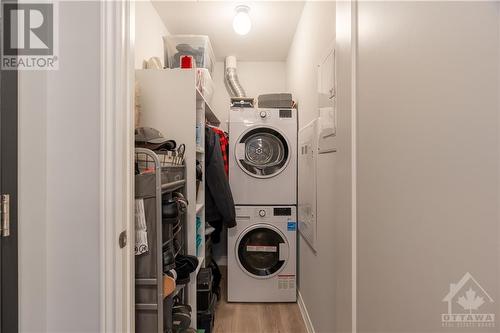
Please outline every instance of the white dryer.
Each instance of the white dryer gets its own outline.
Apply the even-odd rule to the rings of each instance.
[[[235,204],[262,205],[295,205],[297,200],[296,195],[297,163],[297,109],[269,109],[247,108],[232,108],[229,115],[229,133],[230,137],[229,152],[229,176],[231,188]]]
[[[296,302],[296,296],[296,210],[296,206],[236,206],[237,226],[228,230],[228,302]]]

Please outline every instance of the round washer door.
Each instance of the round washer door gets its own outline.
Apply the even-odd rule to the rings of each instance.
[[[285,169],[290,159],[290,149],[289,144],[284,135],[277,130],[269,127],[256,127],[248,130],[241,135],[236,144],[236,159],[238,164],[243,171],[252,176],[258,178],[269,178],[277,175]]]
[[[258,278],[270,278],[281,272],[285,267],[289,257],[289,245],[283,233],[274,226],[265,224],[258,224],[245,229],[237,240],[235,250],[237,254],[237,260],[242,270],[250,276]]]

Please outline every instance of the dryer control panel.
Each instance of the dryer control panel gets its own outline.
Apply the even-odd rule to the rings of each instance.
[[[277,121],[281,122],[296,121],[297,115],[297,109],[281,109],[259,108],[231,108],[229,115],[230,115],[230,122],[246,122],[250,121],[255,122],[260,122]]]

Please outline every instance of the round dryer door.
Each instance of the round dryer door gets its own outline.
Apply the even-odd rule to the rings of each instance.
[[[256,127],[248,130],[240,137],[236,144],[236,159],[241,169],[251,176],[259,178],[269,178],[275,176],[285,169],[290,159],[290,150],[289,145],[285,137],[277,130],[267,127]]]
[[[279,230],[273,226],[264,224],[258,224],[246,229],[240,236],[236,244],[236,250],[239,265],[246,273],[254,277],[261,278],[270,278],[281,272],[286,265],[289,255],[289,246],[285,236]]]

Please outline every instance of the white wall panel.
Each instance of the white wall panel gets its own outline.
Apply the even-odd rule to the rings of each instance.
[[[359,2],[358,95],[358,189],[358,231],[357,235],[358,265],[358,332],[441,332],[441,313],[447,313],[447,304],[442,301],[448,292],[450,283],[457,282],[469,271],[496,301],[500,298],[499,271],[499,141],[499,17],[495,2]],[[498,303],[481,305],[479,313],[500,313]],[[497,332],[498,328],[472,328],[462,332]]]
[[[47,254],[46,263],[47,283],[46,316],[47,332],[97,332],[100,328],[100,223],[100,203],[99,199],[100,175],[100,26],[88,22],[100,22],[100,2],[60,2],[59,7],[59,37],[60,41],[59,70],[47,72],[47,100],[46,183],[47,221],[46,234]]]

